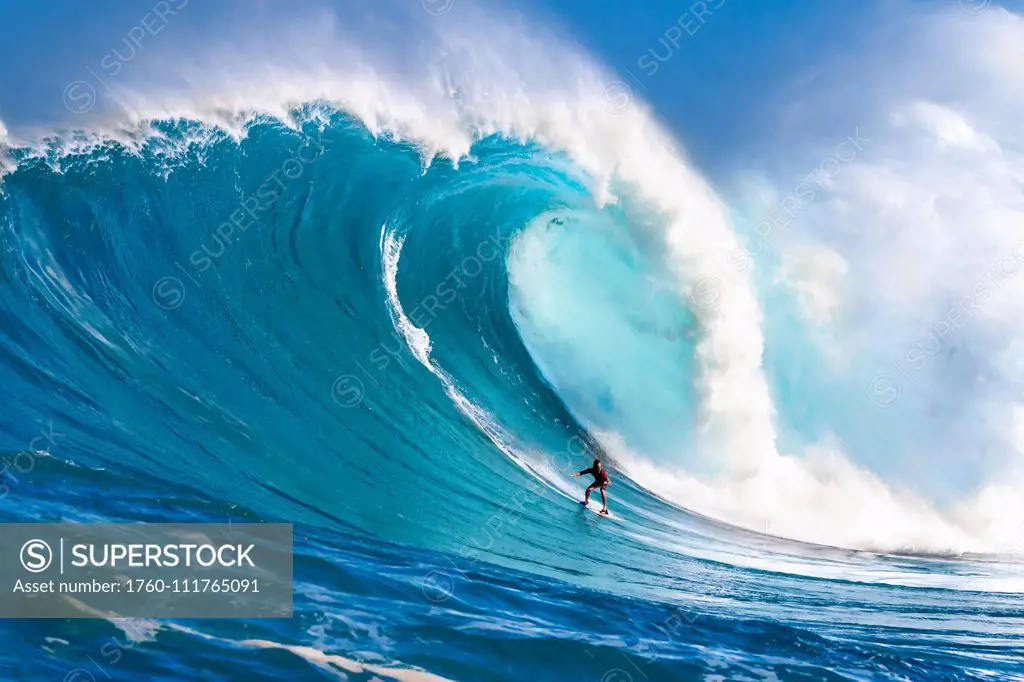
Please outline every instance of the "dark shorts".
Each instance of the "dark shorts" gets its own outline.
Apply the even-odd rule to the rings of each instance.
[[[600,488],[602,489],[606,488],[610,481],[595,481],[588,486],[589,489]]]

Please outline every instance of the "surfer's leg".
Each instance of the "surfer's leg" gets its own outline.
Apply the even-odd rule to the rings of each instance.
[[[592,485],[588,486],[585,492],[585,495],[584,504],[589,504],[589,500],[592,490],[597,486],[592,484]]]
[[[601,486],[600,489],[603,507],[602,511],[607,511],[607,499],[605,490],[605,486]]]

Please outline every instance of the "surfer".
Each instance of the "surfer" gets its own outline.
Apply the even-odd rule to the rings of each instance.
[[[600,488],[603,507],[600,511],[601,514],[608,514],[606,491],[606,487],[611,484],[611,480],[603,468],[600,458],[593,461],[592,467],[578,472],[572,476],[576,477],[588,474],[594,476],[594,482],[588,486],[585,492],[585,499],[580,504],[584,506],[588,506],[591,493],[595,488]]]

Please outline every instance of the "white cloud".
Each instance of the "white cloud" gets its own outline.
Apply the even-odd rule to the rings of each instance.
[[[841,254],[825,246],[804,245],[791,247],[783,253],[779,280],[787,283],[795,291],[804,314],[817,325],[824,326],[829,323],[841,302],[840,288],[848,271],[848,266]]]
[[[796,220],[781,251],[778,279],[788,282],[805,311],[817,322],[828,320],[847,330],[828,342],[843,344],[844,355],[860,356],[859,375],[848,377],[854,389],[868,385],[876,373],[892,373],[901,386],[900,421],[880,416],[879,430],[895,428],[912,435],[910,445],[893,434],[890,475],[902,468],[894,463],[905,458],[929,464],[928,481],[911,481],[936,490],[957,484],[965,505],[978,478],[997,481],[1014,461],[1015,420],[976,417],[1009,409],[1007,397],[1024,391],[1024,375],[1016,351],[1024,341],[1024,134],[1019,115],[1024,109],[1024,19],[997,6],[977,17],[953,9],[902,18],[900,41],[882,40],[834,67],[789,105],[792,111],[844,111],[872,142]],[[834,144],[834,140],[803,140],[803,153],[793,153],[794,140],[784,141],[793,170],[776,184],[782,186]],[[848,132],[837,126],[833,138],[842,139]],[[871,453],[850,452],[855,461]],[[875,409],[865,397],[865,411]]]

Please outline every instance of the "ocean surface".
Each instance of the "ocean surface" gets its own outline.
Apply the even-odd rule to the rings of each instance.
[[[1024,680],[1024,610],[1020,559],[921,512],[903,519],[897,501],[874,506],[875,483],[843,490],[854,474],[816,477],[783,467],[758,484],[760,437],[779,422],[791,435],[828,412],[809,413],[806,403],[874,410],[864,383],[825,384],[821,374],[781,370],[815,364],[787,302],[761,297],[757,280],[731,289],[728,273],[681,288],[675,262],[700,260],[702,240],[741,244],[717,233],[711,191],[684,170],[668,172],[669,146],[644,162],[623,155],[616,173],[600,178],[598,161],[555,141],[549,127],[479,127],[457,154],[448,154],[341,105],[314,99],[274,114],[243,113],[229,125],[196,115],[146,117],[115,134],[86,125],[29,142],[0,145],[0,350],[2,490],[0,521],[294,522],[295,526],[295,617],[283,621],[1,620],[0,678],[16,680],[553,680]],[[610,519],[578,505],[584,483],[570,476],[600,456],[611,470]],[[822,496],[757,498],[783,475],[825,486]],[[703,212],[667,238],[664,226],[678,203]],[[727,467],[706,453],[717,446],[743,455]],[[875,509],[872,525],[854,527],[849,509]],[[650,142],[640,131],[617,139],[618,148]],[[763,318],[766,375],[759,373]]]

